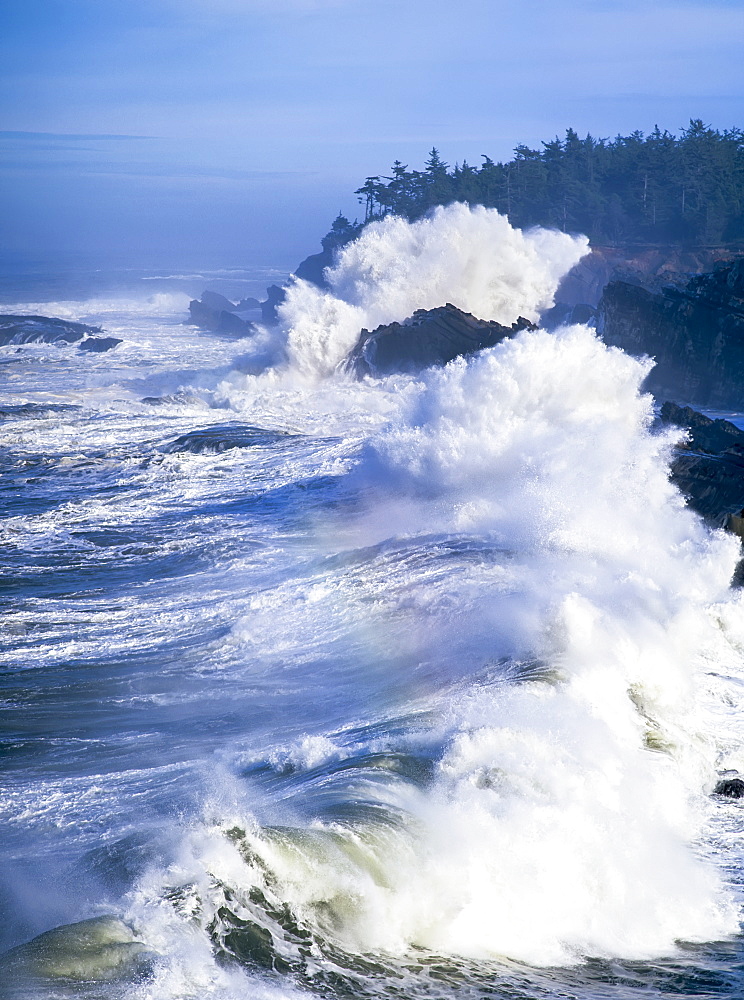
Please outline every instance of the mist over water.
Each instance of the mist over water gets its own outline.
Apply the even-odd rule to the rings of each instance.
[[[360,237],[341,251],[337,265],[327,272],[331,292],[324,292],[307,282],[297,279],[289,288],[286,301],[280,308],[280,317],[288,339],[287,351],[292,366],[306,372],[330,374],[357,342],[359,330],[409,318],[416,309],[433,309],[448,302],[483,319],[510,325],[520,314],[533,321],[551,304],[561,277],[590,249],[586,238],[538,229],[522,233],[493,209],[455,204],[435,209],[431,215],[412,223],[391,215],[366,227]]]
[[[497,212],[455,205],[414,224],[390,218],[370,226],[329,275],[329,293],[295,280],[283,305],[279,333],[233,343],[177,327],[180,304],[162,298],[109,309],[105,326],[125,342],[108,356],[80,358],[70,346],[38,345],[1,357],[15,382],[0,432],[3,460],[21,499],[5,520],[2,545],[19,583],[7,596],[6,704],[24,716],[12,741],[13,791],[4,807],[10,948],[53,926],[103,916],[124,923],[93,925],[93,944],[70,937],[65,977],[24,952],[14,960],[18,996],[86,996],[85,978],[105,997],[388,996],[614,997],[688,995],[734,996],[740,985],[741,806],[709,796],[721,771],[744,769],[741,733],[744,637],[741,594],[728,588],[740,552],[736,539],[702,525],[667,479],[673,435],[655,427],[652,400],[640,390],[650,364],[604,346],[586,326],[524,332],[478,355],[414,375],[354,381],[341,366],[359,331],[446,302],[505,325],[548,309],[560,278],[586,251],[587,241],[557,233],[514,231]],[[39,872],[59,888],[40,901]],[[99,972],[134,941],[122,967]]]

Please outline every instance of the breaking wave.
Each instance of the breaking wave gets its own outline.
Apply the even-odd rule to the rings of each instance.
[[[272,369],[240,356],[227,375],[218,339],[196,339],[187,350],[160,321],[168,303],[153,302],[154,323],[138,336],[139,313],[116,320],[133,333],[125,383],[69,391],[67,368],[53,382],[55,404],[25,396],[7,415],[9,445],[28,439],[9,422],[33,419],[48,453],[47,421],[71,421],[47,476],[59,487],[73,451],[107,458],[84,473],[102,488],[79,503],[82,477],[73,479],[58,523],[58,497],[28,519],[27,560],[67,558],[74,593],[93,593],[95,609],[65,632],[54,592],[42,590],[50,624],[40,638],[66,692],[73,646],[87,677],[104,641],[109,654],[96,685],[117,679],[100,732],[121,738],[97,773],[86,759],[67,794],[67,776],[17,792],[18,827],[86,831],[97,868],[117,866],[116,919],[73,924],[53,937],[55,968],[70,969],[66,948],[86,946],[78,966],[92,978],[134,955],[149,968],[127,986],[127,997],[376,996],[491,995],[498,975],[505,996],[596,996],[588,979],[563,988],[560,971],[587,960],[653,960],[738,933],[740,889],[727,869],[738,849],[711,794],[720,770],[743,769],[744,602],[729,586],[740,551],[737,539],[703,525],[668,480],[673,434],[655,425],[653,402],[641,389],[650,364],[605,346],[587,326],[524,331],[486,351],[422,373],[356,381],[336,370],[361,331],[446,302],[505,325],[548,309],[561,276],[587,251],[586,239],[541,231],[522,233],[492,210],[453,205],[413,224],[391,217],[368,227],[329,274],[330,292],[295,280],[280,311],[283,357]],[[172,756],[180,780],[168,784],[160,766]],[[43,942],[17,954],[38,960]],[[45,586],[46,561],[33,578]],[[95,686],[83,706],[98,705]]]
[[[412,224],[394,215],[367,226],[359,238],[342,250],[337,265],[326,273],[330,289],[327,293],[304,281],[295,278],[279,311],[292,367],[309,374],[328,374],[344,359],[356,342],[361,329],[408,318],[416,309],[434,308],[448,302],[481,318],[510,325],[520,314],[531,320],[553,304],[553,296],[562,276],[589,251],[587,238],[538,228],[524,233],[493,209],[456,204],[435,209],[431,215]]]

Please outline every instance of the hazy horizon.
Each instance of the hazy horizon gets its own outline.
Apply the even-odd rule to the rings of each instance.
[[[42,6],[7,0],[0,17],[5,108],[0,116],[1,254],[40,260],[78,259],[170,264],[262,263],[289,268],[319,248],[319,240],[339,209],[353,219],[361,210],[354,192],[368,175],[386,174],[394,158],[420,168],[433,144],[448,162],[509,158],[518,143],[536,146],[573,126],[581,135],[612,136],[659,126],[675,133],[695,116],[720,129],[743,124],[740,55],[744,34],[744,13],[737,2],[678,2],[650,9],[636,2],[509,3],[466,0],[456,10],[447,3],[413,0],[402,6],[383,0],[241,0],[155,0],[150,5],[47,0]]]

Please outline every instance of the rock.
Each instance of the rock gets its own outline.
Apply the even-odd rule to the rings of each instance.
[[[680,406],[668,400],[661,405],[660,417],[666,422],[687,428],[690,432],[689,448],[711,454],[717,454],[730,447],[744,444],[744,431],[731,422],[723,419],[714,419],[696,411],[688,406]]]
[[[687,428],[691,432],[689,441],[677,448],[671,466],[671,479],[686,497],[691,508],[713,525],[727,528],[744,538],[744,432],[728,421],[712,419],[687,407],[682,407],[666,401],[661,408],[661,419]]]
[[[586,303],[578,303],[572,308],[569,320],[570,324],[594,324],[596,317],[596,309],[592,306]]]
[[[190,323],[215,333],[234,334],[241,336],[248,336],[255,332],[255,328],[253,324],[236,315],[237,306],[220,294],[206,290],[202,295],[201,300],[192,300],[189,305]]]
[[[295,271],[296,277],[310,282],[325,290],[330,287],[325,277],[325,269],[333,266],[334,260],[334,254],[333,249],[325,249],[321,252],[309,256],[302,261]]]
[[[325,290],[330,287],[325,276],[325,269],[334,266],[339,251],[359,236],[364,227],[364,223],[350,222],[340,211],[329,231],[321,240],[322,251],[309,256],[302,261],[295,272],[296,277],[312,283]]]
[[[276,285],[267,286],[267,299],[259,305],[261,306],[262,321],[268,325],[275,325],[278,321],[277,311],[277,306],[284,301],[286,293],[284,288]]]
[[[98,338],[89,337],[78,344],[78,349],[84,351],[99,353],[105,352],[112,349],[122,342],[122,340],[114,337]]]
[[[215,330],[218,323],[219,312],[203,304],[201,300],[196,299],[189,302],[189,324],[211,330]]]
[[[396,372],[417,372],[432,365],[442,365],[454,359],[494,345],[525,328],[535,329],[534,325],[521,316],[510,328],[491,321],[480,320],[448,303],[444,306],[429,310],[417,310],[407,321],[380,326],[373,331],[362,330],[358,342],[348,356],[345,367],[359,375],[383,376]]]
[[[282,431],[274,431],[252,425],[232,423],[234,424],[215,425],[202,429],[189,432],[164,445],[162,449],[165,453],[171,454],[184,453],[212,455],[239,448],[260,447],[273,446],[276,442],[293,439],[298,436]]]
[[[82,340],[85,336],[102,332],[101,328],[55,318],[36,315],[0,315],[0,346],[38,342],[53,343],[73,343]]]
[[[239,301],[234,308],[236,312],[256,310],[260,309],[261,304],[257,298],[249,297]]]
[[[682,398],[698,405],[735,408],[741,405],[744,380],[744,258],[713,272],[690,278],[683,288],[667,287],[656,293],[623,281],[609,282],[598,308],[598,331],[606,343],[620,347],[633,354],[647,354],[656,359],[656,365],[648,377],[646,387],[659,396]]]
[[[702,248],[688,248],[658,245],[650,246],[603,246],[593,245],[590,253],[574,266],[562,280],[556,294],[556,301],[571,306],[581,302],[596,307],[600,300],[605,286],[612,281],[619,280],[657,292],[668,286],[684,287],[691,275],[712,271],[722,263],[729,263],[741,255],[724,247]]]
[[[255,331],[255,326],[250,321],[242,319],[234,313],[226,310],[222,310],[219,315],[216,323],[215,332],[226,334],[232,334],[240,336],[251,336]]]
[[[744,537],[741,523],[744,516],[744,455],[725,452],[718,456],[713,456],[685,453],[677,454],[671,465],[671,479],[686,497],[690,506],[713,525],[727,528]]]
[[[208,309],[218,312],[226,311],[231,312],[238,307],[224,296],[218,293],[206,289],[202,294],[201,299],[201,305]]]
[[[714,789],[714,793],[729,798],[744,798],[744,780],[737,778],[728,778],[722,780],[717,783]]]
[[[596,308],[586,303],[578,303],[572,306],[564,302],[557,302],[552,308],[541,314],[540,319],[540,326],[548,330],[553,330],[562,325],[585,324],[593,325],[596,320]]]

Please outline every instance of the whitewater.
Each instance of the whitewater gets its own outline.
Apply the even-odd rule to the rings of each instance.
[[[73,343],[1,346],[0,458],[3,470],[2,740],[0,994],[18,999],[158,1000],[329,997],[532,998],[731,997],[744,995],[742,803],[711,794],[721,774],[744,772],[744,597],[729,586],[740,554],[738,539],[703,524],[669,480],[669,460],[681,431],[659,425],[642,383],[653,362],[606,347],[587,326],[523,330],[493,348],[417,373],[355,379],[344,363],[360,332],[446,303],[509,326],[520,315],[538,324],[564,274],[588,251],[586,239],[542,230],[521,233],[494,211],[453,204],[414,224],[392,217],[372,225],[341,254],[324,290],[292,278],[276,324],[240,340],[183,326],[193,275],[149,276],[140,291],[75,299],[5,295],[4,313],[36,313],[100,324],[123,343],[105,354],[83,353]]]

